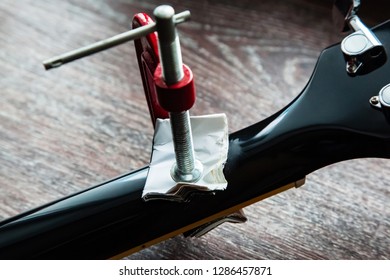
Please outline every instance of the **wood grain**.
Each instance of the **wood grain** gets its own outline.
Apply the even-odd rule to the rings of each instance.
[[[127,30],[133,14],[143,11],[150,13],[154,7],[164,2],[159,0],[137,1],[113,0],[63,1],[1,0],[0,5],[0,69],[1,73],[0,118],[0,220],[147,164],[149,160],[153,130],[148,114],[132,42],[73,63],[46,73],[41,64],[44,59]],[[224,1],[184,1],[172,0],[171,4],[179,11],[190,9],[193,20],[180,26],[184,62],[190,66],[195,74],[198,98],[192,115],[225,112],[228,116],[230,131],[234,131],[265,118],[291,101],[305,85],[323,48],[343,38],[333,30],[330,14],[332,6],[304,0]],[[187,239],[179,236],[132,255],[129,259],[390,259],[390,161],[379,159],[363,159],[350,161],[327,167],[308,176],[306,185],[298,189],[288,191],[247,208],[246,213],[249,220],[244,226],[224,225],[198,239]],[[370,23],[377,19],[371,16]]]

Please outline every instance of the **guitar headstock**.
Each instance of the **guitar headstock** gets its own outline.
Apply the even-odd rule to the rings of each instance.
[[[308,107],[318,108],[317,112],[324,112],[323,118],[320,122],[324,124],[328,118],[329,120],[328,124],[337,127],[342,127],[346,129],[369,135],[375,135],[379,137],[386,138],[390,137],[390,124],[386,118],[387,112],[387,90],[383,90],[390,82],[389,74],[390,67],[385,54],[389,52],[390,40],[390,22],[387,22],[374,29],[372,33],[378,40],[381,44],[381,56],[380,63],[377,64],[367,72],[363,72],[359,75],[351,75],[344,67],[345,62],[344,41],[340,45],[336,45],[323,51],[320,57],[312,78],[302,95],[303,100],[310,96]],[[373,63],[378,62],[378,57],[371,53]],[[378,103],[375,103],[375,99],[370,99],[375,96],[378,96]],[[316,95],[316,101],[312,100]],[[381,110],[374,110],[378,108]],[[356,44],[360,43],[355,41]]]
[[[227,170],[228,176],[231,166],[242,169],[240,173],[248,172],[248,183],[252,183],[252,178],[272,176],[285,183],[292,182],[318,169],[330,164],[354,158],[371,157],[390,158],[390,123],[388,115],[390,72],[390,63],[385,60],[383,64],[369,72],[358,75],[351,75],[345,68],[345,56],[340,43],[323,50],[319,58],[311,78],[302,93],[293,101],[279,112],[259,123],[232,135],[230,151],[232,155],[242,154],[237,158],[229,163]],[[385,53],[390,51],[390,22],[386,22],[373,29],[375,36],[382,42]],[[235,175],[230,180],[235,181]],[[269,175],[276,170],[275,174]]]

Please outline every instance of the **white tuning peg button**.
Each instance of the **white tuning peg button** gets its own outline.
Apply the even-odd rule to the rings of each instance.
[[[389,123],[390,121],[390,84],[388,84],[382,88],[379,92],[378,96],[373,96],[370,100],[370,102],[373,107],[382,111]]]

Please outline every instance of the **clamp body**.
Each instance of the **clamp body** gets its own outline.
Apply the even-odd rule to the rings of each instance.
[[[189,19],[190,15],[188,11],[177,14],[171,6],[161,5],[154,10],[155,23],[147,14],[142,13],[135,16],[133,22],[134,29],[112,37],[49,59],[43,62],[46,69],[57,67],[72,61],[104,50],[129,41],[134,40],[145,93],[153,123],[154,125],[157,118],[170,118],[174,146],[176,158],[176,164],[172,167],[171,176],[177,182],[195,182],[199,180],[202,173],[202,164],[195,159],[190,120],[188,111],[193,105],[195,101],[195,90],[192,72],[187,66],[183,65],[179,40],[176,25]]]

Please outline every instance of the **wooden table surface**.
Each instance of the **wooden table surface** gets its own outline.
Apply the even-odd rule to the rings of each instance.
[[[122,0],[54,0],[1,0],[0,6],[0,219],[6,218],[148,164],[153,131],[144,97],[133,45],[129,43],[45,73],[41,63],[44,59],[127,30],[132,16],[141,11],[151,12],[154,7],[166,1],[155,0],[142,1]],[[232,132],[263,119],[289,103],[303,88],[308,80],[321,50],[343,38],[333,29],[331,18],[331,5],[326,1],[320,5],[312,1],[296,0],[230,1],[208,0],[187,1],[171,0],[171,4],[179,11],[189,9],[192,13],[192,21],[181,25],[180,30],[184,62],[191,67],[196,77],[198,102],[191,111],[192,115],[226,112]],[[390,161],[381,159],[362,159],[335,164],[308,175],[305,186],[288,191],[246,208],[249,221],[243,225],[226,224],[198,239],[178,236],[130,256],[129,259],[390,259]]]

